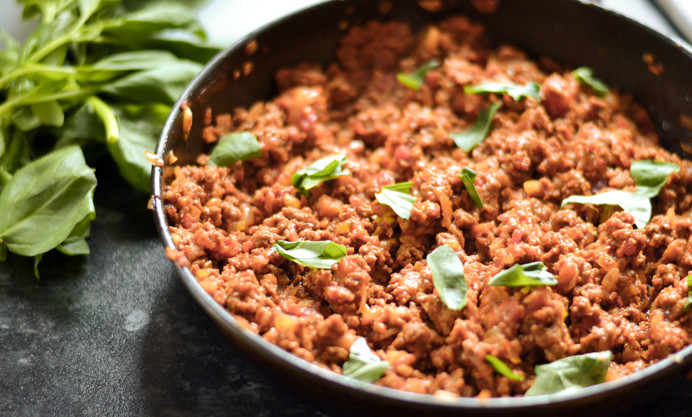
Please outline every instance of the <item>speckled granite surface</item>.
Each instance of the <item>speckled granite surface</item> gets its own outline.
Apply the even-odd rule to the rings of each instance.
[[[46,256],[41,266],[42,279],[38,282],[32,275],[32,262],[14,259],[0,268],[0,416],[225,416],[244,417],[267,416],[334,416],[337,410],[321,409],[280,385],[248,363],[224,340],[208,318],[187,293],[164,254],[150,213],[146,208],[147,196],[130,191],[120,180],[105,174],[115,169],[108,163],[96,166],[100,183],[96,195],[98,216],[93,224],[90,256],[70,259],[54,254]],[[692,415],[687,406],[692,403],[692,380],[676,383],[664,396],[649,398],[643,393],[643,404],[623,404],[619,416],[683,417]]]

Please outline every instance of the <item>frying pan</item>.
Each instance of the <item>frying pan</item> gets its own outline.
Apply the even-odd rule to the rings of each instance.
[[[202,117],[194,117],[189,139],[183,137],[181,104],[187,101],[194,115],[202,115],[209,106],[217,114],[273,96],[277,91],[272,77],[278,69],[305,61],[326,63],[332,60],[345,28],[374,19],[405,21],[415,30],[455,14],[464,14],[486,26],[486,32],[494,41],[516,45],[535,57],[546,55],[570,67],[590,66],[598,77],[628,93],[648,110],[657,128],[663,147],[689,158],[685,150],[692,150],[692,132],[681,123],[685,116],[692,116],[692,52],[686,47],[634,21],[593,4],[570,0],[500,0],[498,10],[489,14],[479,13],[470,1],[433,1],[439,10],[430,12],[414,1],[332,0],[286,16],[255,31],[214,58],[187,88],[167,120],[158,143],[157,154],[162,158],[173,150],[178,160],[177,164],[193,163],[197,155],[209,150],[200,138],[203,125]],[[481,399],[473,398],[445,398],[399,391],[354,380],[323,369],[293,356],[244,328],[205,292],[188,269],[178,267],[178,272],[188,290],[238,350],[277,378],[313,400],[338,406],[347,412],[368,413],[374,415],[444,415],[505,416],[553,414],[574,415],[605,413],[624,403],[648,398],[681,378],[692,366],[692,345],[676,354],[628,377],[575,391],[543,396]],[[164,165],[152,170],[153,206],[158,229],[165,246],[174,248],[161,198]],[[252,40],[257,42],[258,50],[250,55],[245,47]],[[652,70],[651,65],[663,71]]]

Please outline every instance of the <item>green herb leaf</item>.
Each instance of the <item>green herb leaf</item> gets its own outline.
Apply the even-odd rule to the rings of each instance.
[[[686,301],[684,306],[684,310],[688,310],[692,304],[692,274],[689,274],[686,278],[687,283],[688,287],[688,297]]]
[[[553,274],[550,273],[542,262],[533,262],[526,264],[515,264],[510,268],[502,271],[497,274],[489,281],[487,285],[496,286],[519,287],[528,286],[552,286],[558,283]]]
[[[65,241],[77,225],[83,224],[94,218],[95,212],[92,197],[97,182],[92,169],[86,165],[81,150],[74,145],[50,153],[20,168],[0,193],[0,225],[0,242],[13,252],[25,256],[34,256],[44,253]]]
[[[467,301],[466,297],[467,287],[462,264],[456,252],[449,245],[442,245],[430,253],[426,258],[432,272],[434,286],[437,290],[442,301],[449,309],[457,311],[463,309]]]
[[[148,104],[162,103],[172,106],[180,96],[190,80],[200,72],[202,68],[200,64],[192,61],[178,60],[177,62],[163,67],[138,71],[126,76],[119,78],[111,83],[103,85],[101,91],[121,100],[127,100],[135,103]]]
[[[483,208],[484,205],[475,187],[475,181],[477,174],[474,170],[464,167],[461,172],[460,177],[473,203],[479,208]]]
[[[230,166],[239,161],[245,161],[249,159],[258,158],[261,154],[261,148],[256,136],[248,132],[235,132],[222,136],[210,155],[209,164],[219,166]]]
[[[487,94],[491,93],[502,94],[506,94],[516,101],[519,101],[524,98],[528,97],[532,97],[538,101],[540,101],[540,85],[535,82],[530,82],[523,86],[512,84],[498,83],[493,82],[489,83],[486,83],[474,85],[468,85],[464,87],[464,91],[469,94]]]
[[[602,351],[564,358],[545,365],[540,365],[535,367],[536,379],[525,395],[529,396],[549,394],[565,391],[569,391],[601,383],[605,381],[605,377],[611,360],[612,355],[610,351]]]
[[[403,85],[411,89],[415,90],[419,90],[424,82],[425,82],[425,78],[428,71],[437,67],[441,64],[437,59],[433,59],[421,65],[418,69],[410,73],[405,73],[401,72],[396,75],[398,81]]]
[[[492,355],[486,355],[485,360],[492,366],[495,371],[511,380],[520,381],[524,380],[524,376],[516,374],[500,359]]]
[[[404,182],[395,184],[383,186],[380,193],[375,194],[377,201],[392,208],[396,214],[403,218],[408,220],[413,206],[417,199],[418,198],[409,194],[411,188],[413,184],[412,182]]]
[[[657,161],[645,160],[631,162],[630,173],[636,184],[636,193],[643,196],[650,198],[656,197],[667,182],[670,174],[674,172],[678,172],[680,168],[677,164]]]
[[[31,109],[36,116],[44,125],[51,126],[55,126],[59,127],[63,125],[64,121],[64,114],[60,105],[55,101],[51,101],[47,102],[39,103],[31,105]]]
[[[634,218],[634,223],[637,228],[644,228],[650,219],[652,211],[651,203],[649,198],[633,192],[616,190],[588,196],[578,195],[569,196],[562,201],[561,208],[570,203],[602,205],[615,205],[620,207],[626,212],[631,214]]]
[[[322,183],[338,177],[350,175],[347,171],[343,171],[342,167],[346,161],[346,157],[342,155],[332,155],[315,161],[303,170],[293,174],[291,180],[294,187],[302,194],[309,195],[309,190]]]
[[[455,133],[450,133],[450,136],[457,146],[469,154],[476,146],[483,142],[488,135],[492,124],[493,117],[502,105],[502,102],[497,102],[492,104],[487,108],[481,110],[478,117],[471,128],[463,132]]]
[[[385,371],[390,367],[389,363],[380,359],[376,354],[371,351],[366,341],[363,337],[359,337],[350,347],[349,356],[348,360],[343,365],[343,375],[369,383],[374,382],[380,379]]]
[[[667,182],[669,174],[680,169],[676,164],[644,160],[631,163],[630,172],[637,185],[636,192],[618,190],[610,191],[589,196],[577,195],[570,196],[562,201],[561,208],[570,203],[602,205],[615,205],[620,207],[626,212],[631,214],[635,219],[634,223],[637,228],[644,228],[651,218],[652,212],[652,207],[650,199],[656,196]]]
[[[291,242],[280,240],[275,243],[271,248],[285,258],[293,261],[303,266],[320,269],[329,269],[347,255],[347,247],[330,241],[303,241]]]
[[[603,97],[607,95],[609,91],[609,87],[601,80],[593,76],[593,72],[591,68],[587,67],[580,67],[572,71],[572,74],[578,81],[591,87],[596,95],[599,97]]]
[[[119,119],[120,136],[118,140],[107,144],[107,148],[111,156],[118,166],[120,174],[133,186],[138,189],[146,192],[150,192],[151,172],[151,163],[145,158],[145,151],[153,151],[156,147],[158,135],[167,115],[169,110],[168,106],[159,104],[150,106],[133,106],[111,107]]]

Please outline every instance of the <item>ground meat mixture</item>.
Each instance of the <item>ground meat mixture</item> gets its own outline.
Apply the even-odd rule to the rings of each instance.
[[[660,148],[647,113],[615,89],[600,99],[589,86],[576,81],[569,69],[544,57],[535,62],[513,46],[491,44],[482,27],[463,17],[452,17],[415,35],[407,24],[373,22],[351,29],[343,38],[334,63],[326,66],[303,64],[277,71],[278,97],[228,114],[208,114],[203,139],[212,143],[225,133],[247,131],[257,136],[262,156],[227,167],[210,166],[202,155],[195,166],[175,166],[166,169],[165,209],[177,250],[169,250],[169,256],[192,271],[201,285],[245,327],[301,358],[340,373],[355,339],[363,336],[374,353],[392,365],[375,384],[421,393],[483,397],[522,395],[535,381],[534,366],[578,354],[607,350],[613,354],[607,377],[610,381],[641,369],[689,345],[692,325],[684,306],[689,293],[685,277],[692,269],[692,193],[692,164]],[[633,160],[672,161],[680,166],[653,202],[653,217],[645,228],[635,228],[633,215],[613,206],[569,205],[561,209],[561,200],[573,194],[589,195],[613,189],[633,190],[636,184],[628,171]],[[442,244],[450,245],[462,261],[468,286],[467,305],[460,311],[449,310],[439,297],[425,256]],[[271,246],[278,240],[329,240],[348,247],[348,254],[330,269],[306,268],[279,255]],[[559,282],[554,286],[519,288],[485,285],[495,274],[516,264],[541,261]],[[345,154],[347,175],[322,183],[303,196],[292,186],[291,176],[321,157]],[[449,133],[470,129],[482,109],[502,101],[486,140],[468,154],[456,146]],[[515,100],[505,94],[465,94],[463,86],[489,82],[540,83],[540,99]],[[416,201],[407,221],[374,198],[383,186],[410,180]],[[409,73],[435,57],[441,65],[428,71],[419,91],[398,83],[396,73]],[[481,210],[474,205],[459,177],[463,166],[477,171],[475,186],[485,205]],[[494,371],[484,356],[494,355],[525,379],[516,382]]]

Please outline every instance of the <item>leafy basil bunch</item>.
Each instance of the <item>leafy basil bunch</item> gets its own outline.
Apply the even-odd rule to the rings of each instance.
[[[89,222],[93,217],[93,188],[96,178],[87,163],[105,154],[110,154],[122,175],[133,187],[148,192],[151,166],[143,152],[155,149],[158,134],[171,108],[187,84],[219,50],[206,44],[205,35],[190,4],[182,2],[127,2],[108,0],[22,0],[24,18],[38,18],[40,23],[23,45],[0,28],[0,188],[0,259],[4,259],[8,251],[40,259],[41,254],[56,247],[68,254],[88,253],[85,239]],[[29,185],[35,187],[20,196],[16,189]],[[37,231],[44,235],[40,243],[35,240]],[[69,181],[64,177],[73,171],[75,176]],[[21,218],[20,226],[7,224]]]

